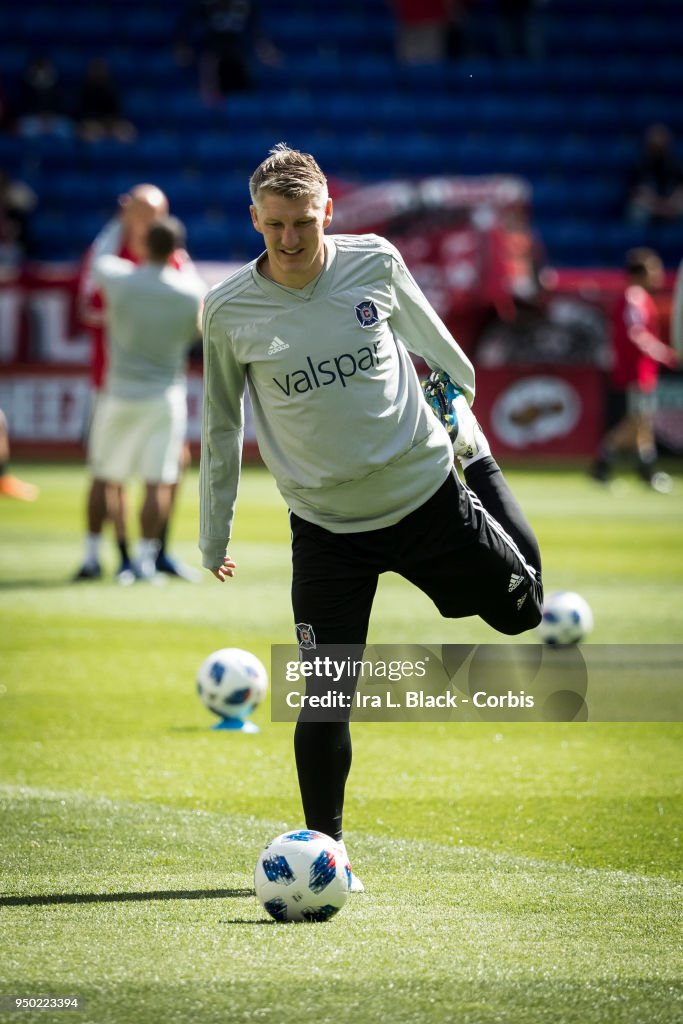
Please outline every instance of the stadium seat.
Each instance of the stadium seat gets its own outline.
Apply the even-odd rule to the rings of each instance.
[[[88,216],[101,217],[117,193],[143,177],[161,183],[176,206],[198,226],[194,252],[223,258],[226,241],[219,215],[230,221],[245,207],[247,177],[276,141],[283,140],[315,153],[330,176],[359,182],[438,173],[483,174],[502,172],[526,174],[534,183],[539,224],[548,231],[554,259],[585,261],[598,253],[615,259],[632,231],[621,224],[621,201],[627,170],[639,151],[645,126],[663,119],[683,139],[683,27],[679,0],[648,0],[647,5],[606,0],[554,0],[540,12],[547,57],[540,60],[498,60],[492,27],[498,0],[481,0],[469,11],[470,52],[459,59],[415,66],[399,64],[394,58],[395,22],[386,0],[348,0],[324,13],[322,35],[320,0],[261,0],[261,22],[282,55],[273,65],[252,61],[256,89],[207,104],[199,93],[197,65],[181,69],[174,61],[173,41],[183,0],[102,0],[96,5],[76,0],[66,8],[41,0],[33,5],[0,8],[0,59],[3,89],[13,100],[28,53],[48,49],[73,97],[90,55],[106,57],[121,88],[125,112],[139,130],[138,141],[128,146],[109,141],[97,145],[47,138],[30,141],[0,134],[0,164],[38,187],[41,200],[33,222],[47,252],[64,256],[82,244],[65,229],[63,215],[72,196],[78,194]],[[677,235],[658,232],[667,253],[673,254]],[[245,252],[254,239],[237,234],[240,251]]]

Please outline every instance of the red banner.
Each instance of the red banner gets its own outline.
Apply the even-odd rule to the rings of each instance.
[[[528,366],[477,370],[476,414],[496,456],[503,459],[507,456],[593,456],[603,430],[603,380],[600,370],[589,367]]]
[[[0,376],[0,406],[8,418],[13,455],[47,458],[56,456],[82,458],[85,453],[85,440],[89,424],[92,393],[88,370],[65,367],[33,365],[4,370]],[[187,437],[195,455],[199,452],[202,406],[202,374],[200,368],[191,368],[188,377],[187,403],[188,407],[188,422]],[[251,410],[247,395],[245,403],[245,457],[256,458],[257,452]]]
[[[477,415],[496,455],[587,456],[593,453],[602,429],[602,395],[600,372],[591,368],[529,367],[523,368],[479,369],[477,376]],[[75,368],[33,365],[6,370],[0,378],[0,405],[9,419],[13,452],[17,455],[70,455],[82,457],[90,412],[91,391],[87,371]],[[201,428],[202,378],[199,368],[191,368],[188,380],[188,439],[197,453]],[[245,454],[250,459],[257,454],[251,409],[247,394],[245,405]]]

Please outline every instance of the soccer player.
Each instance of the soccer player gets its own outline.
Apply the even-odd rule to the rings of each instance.
[[[659,255],[651,249],[637,247],[626,254],[627,285],[613,311],[611,331],[612,364],[610,376],[612,414],[618,420],[603,437],[590,473],[598,482],[607,483],[611,478],[615,461],[621,452],[636,454],[638,472],[643,481],[657,491],[668,494],[673,483],[667,473],[655,471],[657,454],[654,429],[654,416],[656,409],[656,391],[660,365],[675,367],[678,363],[677,353],[660,339],[659,315],[651,294],[662,286],[663,266]]]
[[[140,514],[141,531],[134,578],[149,580],[156,576],[160,526],[168,517],[172,487],[177,481],[186,425],[186,386],[184,365],[187,350],[197,337],[204,284],[195,272],[180,271],[170,264],[174,253],[184,245],[184,229],[178,220],[166,216],[150,224],[145,238],[146,260],[142,266],[113,255],[101,255],[94,260],[92,272],[106,299],[106,319],[108,331],[108,361],[104,388],[94,414],[89,447],[89,459],[94,479],[105,480],[108,505],[116,507],[122,484],[136,474],[145,481],[145,497]]]
[[[683,356],[683,260],[679,265],[675,280],[671,316],[671,343],[679,358],[679,364]]]
[[[473,416],[474,374],[472,365],[417,286],[397,249],[379,236],[324,235],[334,215],[325,177],[314,158],[279,144],[250,178],[252,226],[264,237],[265,253],[208,293],[203,318],[205,382],[200,489],[200,543],[204,564],[221,582],[235,573],[235,563],[227,553],[240,472],[245,382],[249,384],[260,451],[290,509],[293,556],[292,610],[302,654],[320,644],[364,644],[379,573],[397,571],[431,597],[442,616],[479,615],[501,633],[516,634],[535,626],[541,619],[542,595],[539,547]],[[295,731],[295,753],[306,824],[342,842],[342,818],[345,784],[351,761],[349,722],[310,722],[300,718]],[[447,415],[453,419],[452,440],[425,400],[408,349],[450,378]],[[454,451],[463,469],[466,486],[454,470]]]
[[[34,501],[38,497],[39,489],[34,485],[26,482],[8,472],[10,459],[10,450],[9,431],[7,419],[2,409],[0,409],[0,496],[5,496],[28,502]]]
[[[158,217],[168,215],[168,198],[156,185],[138,184],[119,198],[119,213],[107,223],[96,238],[85,257],[79,283],[79,303],[82,321],[89,330],[92,341],[91,375],[95,407],[104,382],[107,358],[107,339],[105,299],[93,272],[94,263],[101,255],[114,255],[140,265],[146,257],[146,234],[151,223]],[[113,524],[121,560],[117,575],[119,582],[128,583],[134,580],[136,566],[129,555],[126,533],[125,491],[122,487],[116,501],[106,501],[104,480],[91,478],[87,501],[87,531],[83,563],[74,576],[74,581],[99,579],[101,575],[100,556],[102,528],[107,517],[113,516]],[[194,578],[194,573],[166,553],[167,520],[161,525],[160,548],[157,567],[160,571],[188,579]],[[187,253],[179,251],[173,255],[172,262],[176,268],[191,267]],[[176,489],[175,484],[172,493],[172,504]],[[184,449],[182,459],[188,458]]]

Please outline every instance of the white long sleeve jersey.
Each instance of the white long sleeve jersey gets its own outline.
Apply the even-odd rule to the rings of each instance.
[[[422,357],[434,369],[444,369],[473,402],[475,373],[471,363],[420,290],[395,247],[379,236],[326,236],[326,263],[320,275],[302,290],[280,286],[259,274],[257,259],[208,292],[204,309],[204,393],[200,482],[200,546],[206,568],[221,565],[230,538],[240,470],[244,422],[244,389],[248,382],[260,452],[289,508],[302,518],[339,534],[391,526],[423,504],[441,485],[453,466],[453,451],[447,435],[425,401],[408,349]]]

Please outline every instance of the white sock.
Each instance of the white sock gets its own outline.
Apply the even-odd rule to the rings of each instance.
[[[142,564],[155,561],[160,547],[160,541],[157,539],[140,538],[137,544],[137,558],[139,563]]]
[[[337,845],[343,858],[345,858],[346,862],[349,862],[348,854],[343,840],[339,840],[341,841],[337,841]]]
[[[101,534],[87,533],[85,541],[85,564],[92,565],[99,563],[99,559],[102,539]]]
[[[365,890],[364,885],[353,871],[348,855],[344,841],[341,840],[337,842],[337,847],[343,860],[345,866],[348,864],[351,870],[350,892],[364,892]]]
[[[458,458],[463,468],[464,469],[481,459],[486,457],[490,457],[491,453],[489,444],[482,430],[477,425],[476,434],[477,453],[470,457],[459,455]]]

